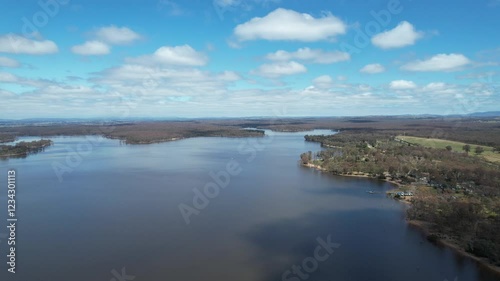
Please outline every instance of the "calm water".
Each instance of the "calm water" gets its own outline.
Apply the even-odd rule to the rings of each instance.
[[[498,280],[467,259],[457,257],[449,250],[432,245],[418,232],[408,227],[404,221],[404,206],[385,197],[384,191],[391,188],[390,184],[373,180],[330,176],[298,165],[299,153],[321,150],[318,144],[304,142],[302,133],[271,133],[262,139],[198,138],[159,144],[126,146],[117,141],[94,137],[53,138],[55,144],[44,152],[24,159],[13,159],[0,162],[1,233],[6,233],[6,170],[13,167],[17,172],[18,227],[17,232],[17,274],[6,273],[6,240],[1,235],[0,280],[39,281],[107,281],[134,280],[139,281],[182,280],[220,280],[257,281],[282,280],[284,272],[286,280],[409,280]],[[193,207],[194,189],[203,191],[204,186],[215,181],[209,174],[227,170],[228,162],[239,167],[240,173],[229,178],[229,183],[217,195],[207,199],[209,205],[190,216],[188,225],[178,209],[180,205]],[[318,239],[329,240],[337,245],[328,257],[322,248],[322,261],[308,259],[319,245]],[[294,264],[303,267],[304,261],[309,271],[292,272]],[[79,159],[70,152],[78,150],[83,154]],[[59,179],[53,167],[65,172]],[[123,268],[127,276],[118,279],[113,273],[120,275]],[[368,190],[381,192],[368,195]]]

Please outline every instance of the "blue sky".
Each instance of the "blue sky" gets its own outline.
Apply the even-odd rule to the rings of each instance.
[[[420,114],[463,114],[480,111],[500,111],[500,32],[500,0],[456,1],[376,0],[303,1],[299,0],[216,0],[96,1],[66,0],[15,1],[2,0],[0,38],[0,119],[44,117],[97,118],[169,117],[322,116]]]

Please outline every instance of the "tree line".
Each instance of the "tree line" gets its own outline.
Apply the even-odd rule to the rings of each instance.
[[[4,159],[12,157],[13,158],[22,158],[26,157],[30,154],[38,153],[44,150],[48,146],[52,145],[52,141],[50,140],[43,139],[41,140],[28,142],[22,141],[13,145],[0,145],[0,158]]]

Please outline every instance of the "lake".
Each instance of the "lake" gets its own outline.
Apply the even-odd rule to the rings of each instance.
[[[329,134],[320,130],[312,132],[292,133],[277,133],[266,131],[265,138],[195,138],[165,143],[145,145],[125,145],[118,141],[95,136],[81,137],[53,137],[54,145],[42,152],[24,159],[0,160],[1,244],[0,280],[41,281],[203,280],[260,281],[283,280],[384,280],[434,280],[438,281],[499,280],[470,260],[457,256],[451,250],[433,245],[423,235],[405,224],[404,214],[406,206],[386,197],[384,192],[394,187],[388,183],[369,179],[333,176],[300,166],[298,160],[301,152],[321,150],[319,144],[304,142],[304,134]],[[16,274],[6,273],[6,196],[7,169],[16,169],[17,191],[17,233]]]

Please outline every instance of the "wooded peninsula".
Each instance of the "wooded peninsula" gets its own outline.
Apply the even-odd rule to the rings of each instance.
[[[306,152],[301,155],[302,164],[338,175],[360,176],[377,178],[395,183],[400,187],[389,195],[410,202],[410,207],[407,212],[407,218],[411,224],[423,229],[431,241],[441,241],[465,253],[469,253],[486,263],[500,267],[500,146],[498,130],[500,122],[490,120],[485,127],[485,121],[476,120],[476,126],[472,127],[463,124],[455,129],[439,126],[440,138],[436,138],[436,129],[429,131],[428,125],[400,128],[366,128],[342,131],[338,134],[325,136],[305,136],[306,141],[319,142],[324,149],[316,153]],[[489,130],[496,122],[495,136]],[[470,132],[475,132],[475,139]]]
[[[42,151],[49,146],[53,144],[51,140],[42,139],[42,140],[33,141],[29,142],[22,141],[17,143],[13,145],[0,145],[0,159],[15,158],[24,158],[31,154],[34,154]]]

